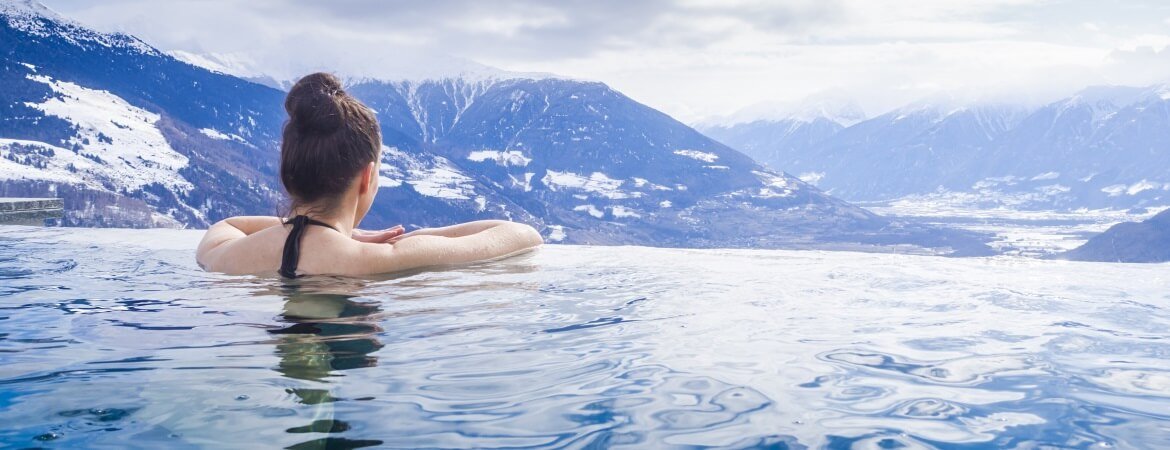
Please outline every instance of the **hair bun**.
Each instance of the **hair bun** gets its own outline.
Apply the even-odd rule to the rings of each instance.
[[[343,89],[340,81],[333,75],[326,73],[313,73],[302,78],[291,88],[285,102],[285,107],[290,119],[289,125],[295,127],[299,132],[326,134],[334,132],[343,125],[344,120],[341,102],[348,95]]]

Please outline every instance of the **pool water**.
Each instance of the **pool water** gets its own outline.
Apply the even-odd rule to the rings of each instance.
[[[912,448],[1169,448],[1170,431],[1170,266],[1060,262],[1011,257],[965,259],[815,251],[737,251],[555,246],[510,259],[456,269],[366,280],[315,278],[290,282],[271,277],[234,277],[203,273],[192,260],[200,232],[163,230],[91,230],[0,226],[0,447],[96,448],[624,447]]]

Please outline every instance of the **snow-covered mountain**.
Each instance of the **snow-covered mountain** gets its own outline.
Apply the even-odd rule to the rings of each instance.
[[[945,196],[970,194],[984,205],[1042,209],[1125,208],[1162,205],[1170,200],[1170,90],[1168,86],[1140,87],[1092,87],[1071,97],[1036,108],[1002,104],[957,105],[952,101],[929,99],[838,130],[820,127],[815,139],[792,139],[794,125],[781,121],[748,123],[722,129],[704,129],[708,134],[759,159],[763,163],[799,173],[832,194],[850,200],[873,201],[915,196]]]
[[[276,171],[275,150],[283,114],[279,107],[282,93],[229,76],[210,72],[175,60],[130,35],[99,33],[64,18],[32,0],[0,1],[0,171],[0,196],[54,195],[65,199],[68,212],[64,223],[133,226],[204,224],[215,218],[264,208],[273,209],[280,195],[271,183]]]
[[[995,138],[1013,125],[1022,114],[1018,109],[997,105],[969,107],[941,107],[931,103],[919,102],[846,127],[823,118],[810,122],[800,119],[742,124],[729,129],[709,129],[705,131],[723,142],[748,148],[766,164],[786,168],[840,197],[862,200],[893,198],[915,193],[932,192],[951,181],[957,170]]]
[[[1071,97],[1042,107],[996,141],[992,150],[978,163],[971,166],[973,172],[1001,177],[1015,183],[1007,191],[1049,192],[1041,202],[1065,208],[1144,207],[1170,205],[1170,85],[1161,85],[1142,88],[1120,87],[1096,87],[1087,89]]]
[[[842,124],[825,117],[803,118],[774,120],[759,120],[731,125],[710,125],[700,128],[703,133],[731,147],[739,150],[768,167],[788,167],[797,172],[804,181],[816,184],[821,174],[814,172],[799,172],[803,153],[809,149],[832,137],[845,128]]]
[[[552,241],[577,243],[761,247],[911,243],[976,251],[986,248],[964,235],[895,224],[830,196],[782,172],[771,170],[653,109],[636,102],[601,83],[546,77],[528,78],[496,75],[405,81],[351,79],[349,91],[379,112],[385,144],[379,195],[365,226],[430,226],[483,218],[510,218],[535,225]],[[66,201],[66,224],[204,226],[229,214],[276,214],[282,197],[276,171],[283,91],[183,62],[128,35],[95,33],[32,2],[5,0],[0,11],[0,139],[0,196],[62,196]]]
[[[707,120],[696,125],[697,129],[720,142],[743,152],[759,162],[769,167],[799,171],[791,162],[800,160],[800,154],[807,149],[815,146],[846,128],[862,121],[867,117],[857,103],[836,97],[822,95],[794,104],[763,103],[747,107],[730,115]],[[815,172],[798,172],[802,180],[812,183],[818,182],[820,174]]]
[[[349,91],[378,111],[387,144],[408,153],[430,152],[467,175],[460,180],[477,180],[481,186],[460,185],[433,192],[444,195],[449,203],[495,211],[508,201],[540,218],[550,238],[581,242],[633,243],[658,242],[673,245],[750,245],[754,242],[804,240],[803,236],[850,232],[882,222],[876,216],[836,200],[787,175],[760,167],[747,157],[716,142],[657,111],[633,101],[603,84],[549,78],[541,79],[453,79],[391,82],[369,81],[350,86]],[[380,211],[389,211],[402,195],[379,196]],[[395,184],[401,173],[388,173],[386,179]]]

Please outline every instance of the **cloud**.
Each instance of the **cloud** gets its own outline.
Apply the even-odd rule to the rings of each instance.
[[[312,70],[332,70],[352,75],[388,78],[413,77],[481,69],[483,64],[516,71],[546,72],[604,81],[634,98],[686,120],[727,113],[763,101],[795,101],[824,91],[853,95],[872,114],[941,90],[974,89],[1007,96],[1073,90],[1080,85],[1122,80],[1151,81],[1159,77],[1170,4],[1157,0],[1135,0],[1113,7],[1094,0],[734,0],[564,0],[430,1],[316,0],[104,0],[42,0],[62,13],[99,28],[132,33],[163,49],[214,55],[237,66],[287,79]],[[1153,56],[1137,50],[1151,46]]]
[[[1151,46],[1142,46],[1131,49],[1116,49],[1109,53],[1104,71],[1106,79],[1112,84],[1133,85],[1144,85],[1170,82],[1170,47],[1163,45],[1159,47]]]

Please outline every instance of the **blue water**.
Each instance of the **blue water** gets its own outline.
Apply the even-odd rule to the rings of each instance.
[[[923,448],[1170,448],[1170,266],[1039,261],[1021,258],[959,259],[836,252],[683,250],[548,246],[534,254],[459,269],[367,280],[320,278],[298,281],[205,274],[194,265],[192,251],[200,233],[180,231],[82,230],[0,227],[0,441],[4,447],[99,448],[614,447]]]

